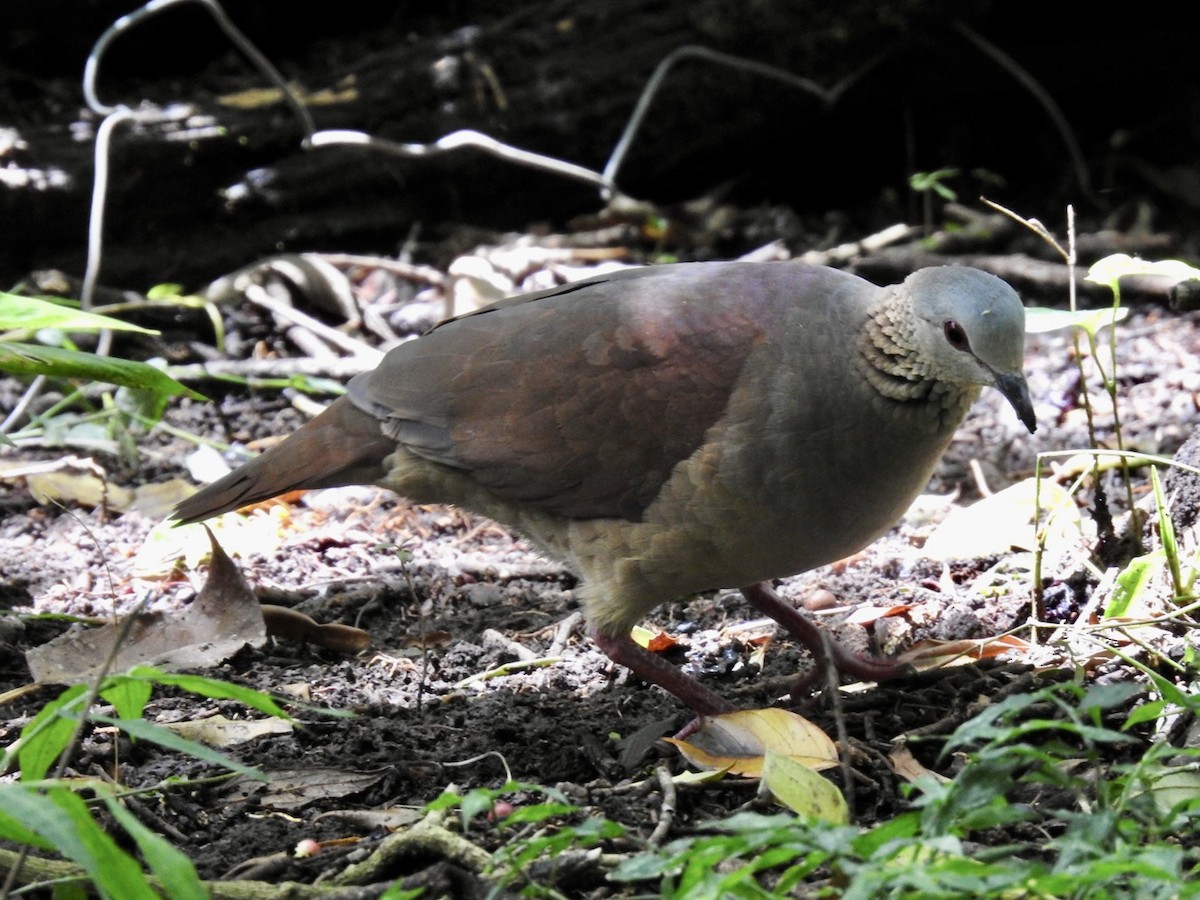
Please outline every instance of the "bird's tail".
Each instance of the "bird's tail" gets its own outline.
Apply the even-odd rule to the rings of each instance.
[[[396,449],[396,443],[383,435],[378,419],[358,409],[347,397],[342,397],[279,444],[178,504],[172,515],[181,524],[189,524],[291,491],[374,482],[385,473],[385,458]]]

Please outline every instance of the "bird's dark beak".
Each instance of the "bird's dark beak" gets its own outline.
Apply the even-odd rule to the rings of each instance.
[[[1036,419],[1026,381],[1022,374],[995,374],[995,387],[1002,393],[1012,406],[1020,420],[1031,434],[1036,431]]]

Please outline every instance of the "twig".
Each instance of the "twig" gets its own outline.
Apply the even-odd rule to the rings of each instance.
[[[662,796],[659,812],[659,819],[647,842],[649,848],[657,847],[665,840],[673,825],[677,804],[677,796],[674,781],[665,765],[660,764],[655,771]]]
[[[280,73],[246,36],[235,26],[215,0],[192,0],[203,6],[233,43],[282,94],[285,101],[300,121],[306,138],[316,129],[307,109]],[[86,62],[83,80],[83,93],[88,106],[99,115],[109,115],[121,107],[108,106],[99,100],[95,85],[101,59],[110,42],[121,33],[146,18],[187,0],[151,0],[142,7],[116,20],[94,44]]]
[[[815,265],[828,265],[846,262],[860,256],[880,250],[890,245],[911,238],[920,231],[913,226],[899,223],[856,241],[841,244],[826,250],[805,252],[800,258],[805,262]]]
[[[431,266],[415,264],[388,258],[357,254],[335,253],[317,254],[334,266],[348,267],[357,266],[383,269],[406,279],[424,282],[436,287],[445,286],[447,276],[441,271]]]
[[[19,423],[29,406],[40,393],[46,381],[46,376],[40,374],[35,377],[12,410],[0,425],[0,434],[7,434]]]
[[[186,383],[191,383],[208,380],[247,380],[288,379],[296,376],[323,377],[345,380],[373,368],[375,364],[361,357],[326,359],[299,358],[287,359],[218,360],[207,362],[168,367],[167,373],[176,380]]]
[[[330,344],[362,360],[369,367],[376,366],[383,356],[381,351],[365,343],[323,323],[287,304],[270,297],[266,291],[256,284],[247,287],[245,295],[249,301],[267,310],[279,318],[308,330]]]
[[[1090,174],[1082,152],[1064,115],[1051,95],[1034,79],[1032,75],[1011,57],[960,20],[955,20],[954,27],[962,36],[1006,71],[1033,96],[1043,108],[1062,138],[1072,162],[1077,183],[1087,198],[1098,205],[1103,205],[1091,187]]]
[[[573,631],[583,619],[582,613],[574,612],[565,618],[558,626],[551,644],[547,652],[547,656],[561,656]]]
[[[464,129],[447,134],[431,143],[400,143],[378,138],[362,132],[347,130],[329,130],[316,132],[311,137],[311,146],[316,147],[339,145],[359,145],[397,156],[408,158],[433,156],[465,148],[473,148],[526,167],[550,172],[597,186],[609,194],[616,193],[615,185],[604,175],[578,165],[513,146],[471,129]]]
[[[802,90],[820,99],[825,106],[830,106],[853,84],[882,61],[883,56],[878,57],[830,88],[783,69],[697,45],[685,45],[674,50],[660,62],[646,83],[629,120],[603,171],[603,178],[607,184],[605,198],[612,198],[619,169],[640,128],[653,101],[671,68],[681,60],[692,58],[748,72],[755,75],[777,81]]]
[[[820,633],[823,650],[826,685],[824,697],[830,705],[840,750],[839,758],[843,784],[843,792],[851,822],[856,819],[856,797],[854,783],[854,773],[849,759],[850,741],[840,689],[837,668],[828,661],[833,659],[832,637],[827,630],[821,628]]]
[[[485,646],[491,645],[508,652],[524,662],[528,662],[538,659],[538,654],[522,644],[512,639],[495,629],[487,628],[481,633],[481,639]]]

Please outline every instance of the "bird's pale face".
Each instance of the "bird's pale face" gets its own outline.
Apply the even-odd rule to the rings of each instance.
[[[1034,415],[1023,373],[1025,310],[1017,294],[1003,281],[979,270],[948,268],[922,270],[911,276],[907,284],[920,301],[914,306],[917,315],[916,340],[934,376],[943,381],[995,387],[1005,395],[1021,420],[1031,432],[1035,429]]]

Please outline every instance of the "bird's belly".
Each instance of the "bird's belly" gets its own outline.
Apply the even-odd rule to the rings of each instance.
[[[576,522],[570,528],[569,556],[590,587],[584,595],[590,618],[619,628],[637,621],[660,602],[710,589],[740,587],[761,581],[793,575],[840,559],[861,549],[892,526],[927,482],[938,454],[923,453],[931,462],[871,467],[858,459],[820,466],[818,470],[789,470],[785,476],[733,483],[721,479],[718,469],[696,464],[680,468],[641,522]]]

